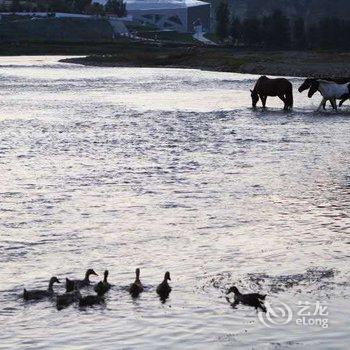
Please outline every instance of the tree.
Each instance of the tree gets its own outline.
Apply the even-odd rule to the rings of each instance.
[[[314,49],[315,48],[319,47],[319,37],[318,26],[317,24],[313,24],[308,28],[307,35],[307,42],[308,48]]]
[[[229,17],[229,11],[228,4],[226,0],[222,0],[219,4],[216,9],[216,33],[220,40],[222,40],[228,37]]]
[[[63,13],[72,11],[71,10],[71,8],[68,3],[64,0],[50,0],[52,1],[48,1],[48,11],[53,12],[63,12]]]
[[[126,6],[125,2],[122,0],[108,0],[105,6],[105,12],[110,14],[114,14],[118,16],[116,17],[124,17],[127,15]]]
[[[290,27],[288,18],[279,10],[275,10],[271,16],[266,17],[263,21],[263,32],[264,42],[267,47],[272,48],[279,48],[277,49],[289,48],[291,40],[290,35]]]
[[[232,41],[233,45],[238,46],[242,41],[242,24],[239,18],[234,16],[233,15],[230,25],[229,33],[232,39]]]
[[[243,40],[245,45],[249,46],[253,46],[260,45],[262,40],[261,33],[261,24],[259,19],[257,18],[249,18],[244,20],[243,25],[242,34]]]
[[[73,5],[73,11],[76,13],[84,13],[89,6],[91,6],[92,0],[74,0]]]
[[[22,8],[19,0],[12,0],[11,6],[10,7],[10,11],[14,13],[17,12],[21,12],[22,10]]]
[[[86,13],[90,15],[99,16],[103,16],[105,15],[105,11],[104,6],[98,3],[93,3],[86,9]]]
[[[306,35],[304,19],[300,17],[294,21],[293,26],[293,37],[294,47],[298,49],[305,49],[306,47]]]
[[[318,27],[319,35],[319,40],[321,48],[328,49],[335,49],[339,48],[340,42],[339,37],[342,31],[341,21],[337,18],[333,17],[329,18],[328,17],[320,20]]]

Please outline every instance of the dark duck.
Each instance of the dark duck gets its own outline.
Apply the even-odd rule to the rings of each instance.
[[[105,302],[104,295],[106,292],[106,291],[99,289],[99,292],[98,290],[97,295],[88,295],[79,299],[79,307],[84,307],[97,305],[106,303]],[[100,285],[100,283],[102,284],[104,282],[99,282]]]
[[[95,285],[94,290],[96,293],[100,293],[104,294],[109,291],[110,287],[111,289],[111,285],[112,284],[108,283],[107,279],[109,274],[108,270],[105,270],[104,275],[104,279]]]
[[[130,295],[134,298],[138,297],[139,295],[139,294],[143,292],[143,286],[140,280],[140,270],[138,267],[135,271],[136,275],[135,281],[130,285],[129,290]]]
[[[255,307],[256,310],[260,309],[264,312],[266,312],[266,308],[263,302],[265,300],[266,296],[258,293],[245,294],[241,294],[238,289],[237,287],[233,286],[228,290],[226,294],[234,293],[234,301],[231,305],[234,309],[239,303],[250,306]],[[227,300],[229,301],[228,297]]]
[[[84,297],[80,297],[79,300],[79,306],[81,307],[92,306],[102,304],[106,303],[105,302],[104,296],[108,289],[104,288],[99,288],[96,295],[88,295]],[[103,283],[102,281],[98,283]]]
[[[172,290],[168,283],[168,280],[171,280],[169,271],[168,273],[167,271],[164,276],[164,278],[163,282],[159,284],[156,290],[156,291],[160,298],[162,302],[165,302],[167,298],[168,298],[171,291]]]
[[[60,283],[60,282],[57,277],[52,277],[49,282],[49,285],[47,290],[28,290],[24,289],[23,294],[24,301],[25,300],[39,300],[45,298],[52,297],[54,296],[54,292],[53,287],[54,283]]]
[[[78,290],[74,290],[70,292],[67,292],[61,295],[57,295],[56,302],[56,306],[58,310],[60,310],[66,307],[67,307],[75,302],[79,301],[82,297],[80,291]]]
[[[85,277],[83,280],[71,280],[67,278],[66,279],[66,290],[67,292],[71,292],[75,290],[76,289],[80,289],[90,285],[90,281],[89,279],[90,275],[96,275],[97,277],[97,273],[92,269],[88,269],[86,272]]]

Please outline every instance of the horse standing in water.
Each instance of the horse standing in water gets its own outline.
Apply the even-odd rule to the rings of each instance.
[[[326,108],[326,104],[329,99],[334,110],[337,110],[336,99],[340,99],[339,108],[346,100],[350,98],[350,79],[321,79],[307,78],[299,88],[298,90],[300,93],[308,89],[309,89],[308,96],[310,99],[318,90],[323,97],[318,110],[320,110],[322,106],[325,111]]]
[[[287,110],[293,108],[293,88],[291,82],[284,78],[270,79],[265,76],[261,76],[257,81],[253,90],[251,90],[252,105],[255,109],[260,97],[263,107],[266,108],[266,101],[268,96],[276,97],[277,95],[284,103],[284,109]]]

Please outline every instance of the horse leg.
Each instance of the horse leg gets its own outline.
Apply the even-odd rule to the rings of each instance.
[[[318,108],[317,107],[317,111],[320,111],[321,109],[322,106],[324,110],[326,105],[327,99],[323,98]]]
[[[342,101],[339,102],[339,107],[341,107],[347,99],[348,98],[344,98],[340,100]]]
[[[346,95],[342,97],[340,102],[339,103],[339,107],[341,107],[348,98],[349,100],[349,95]]]
[[[287,110],[288,108],[287,101],[285,97],[283,96],[285,95],[278,95],[278,96],[284,103],[284,110]]]
[[[331,101],[332,106],[335,111],[337,111],[337,105],[336,100],[337,99],[333,98],[329,101]]]
[[[266,108],[266,104],[267,96],[263,95],[259,95],[260,99],[261,99],[263,108]]]

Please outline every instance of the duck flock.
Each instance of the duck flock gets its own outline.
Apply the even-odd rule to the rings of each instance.
[[[84,279],[72,279],[66,278],[66,292],[62,294],[56,294],[53,287],[55,283],[61,283],[57,277],[51,277],[47,290],[30,290],[24,289],[23,294],[23,298],[25,301],[51,299],[55,300],[56,302],[57,309],[62,309],[74,303],[78,303],[80,307],[92,306],[105,303],[104,295],[110,290],[112,286],[108,281],[108,270],[104,271],[104,279],[93,286],[95,294],[83,296],[81,293],[81,289],[91,286],[90,275],[99,275],[92,269],[87,269]],[[172,290],[167,281],[171,280],[169,272],[166,272],[163,280],[157,287],[156,291],[160,299],[165,302]],[[133,298],[137,298],[144,290],[144,287],[140,280],[140,270],[138,267],[135,272],[136,276],[135,281],[128,287],[128,291]]]
[[[66,292],[62,294],[56,294],[53,287],[55,283],[61,283],[57,277],[51,277],[47,290],[30,290],[24,289],[22,298],[26,301],[51,299],[56,301],[56,306],[58,310],[62,309],[76,303],[81,307],[87,307],[105,303],[105,294],[110,290],[112,286],[108,281],[108,270],[104,271],[104,279],[93,286],[95,294],[91,294],[83,296],[80,291],[87,287],[91,286],[90,275],[99,275],[92,269],[88,269],[83,280],[66,278]],[[251,306],[266,313],[266,308],[263,303],[266,296],[258,293],[244,294],[240,293],[236,286],[229,288],[226,294],[234,293],[234,300],[232,303],[228,297],[226,298],[234,309],[239,303]],[[162,282],[156,287],[156,292],[163,304],[168,298],[172,289],[168,282],[171,280],[169,271],[167,271]],[[136,276],[135,280],[127,289],[132,298],[137,298],[144,291],[144,287],[140,279],[140,270],[138,267],[135,272]]]

